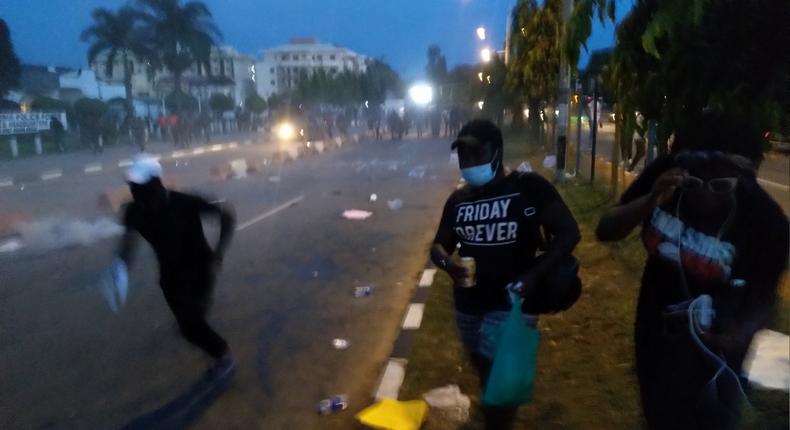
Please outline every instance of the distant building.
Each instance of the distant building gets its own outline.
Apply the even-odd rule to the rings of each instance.
[[[254,62],[253,58],[240,53],[230,46],[212,48],[208,66],[194,64],[182,74],[182,89],[199,99],[201,107],[206,106],[211,94],[220,93],[231,96],[237,105],[241,105],[246,97],[254,93]],[[138,60],[134,55],[128,55],[132,75],[132,94],[134,98],[149,99],[160,99],[174,90],[174,81],[171,73],[166,69],[154,70],[148,62]],[[107,73],[107,54],[103,53],[90,65],[99,79],[123,85],[123,61],[120,55],[116,56],[111,75]]]
[[[297,38],[291,40],[288,44],[261,51],[259,58],[255,65],[255,75],[258,94],[267,98],[274,94],[279,94],[287,92],[296,86],[299,78],[303,73],[310,75],[318,70],[322,70],[331,75],[342,72],[366,73],[369,57],[357,53],[349,49],[320,42],[313,38]]]

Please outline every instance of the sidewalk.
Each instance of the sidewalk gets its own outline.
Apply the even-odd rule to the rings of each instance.
[[[642,267],[645,257],[638,235],[634,234],[627,241],[603,245],[595,240],[594,230],[601,212],[612,200],[608,190],[570,181],[558,189],[578,220],[582,233],[582,240],[574,253],[582,262],[581,274],[584,290],[581,298],[569,311],[540,318],[541,343],[538,359],[538,371],[534,400],[522,408],[515,428],[560,429],[572,428],[611,429],[636,429],[644,427],[633,363],[633,321]],[[455,383],[472,399],[471,421],[464,425],[448,421],[432,413],[423,430],[477,429],[483,426],[477,408],[480,390],[476,375],[459,342],[453,319],[451,283],[447,276],[439,271],[429,293],[421,328],[416,334],[399,398],[403,400],[420,398],[427,390]],[[754,390],[751,397],[755,410],[749,417],[749,428],[785,428],[788,411],[787,392]],[[540,167],[543,155],[535,150],[528,155],[524,149],[510,146],[505,151],[509,166],[515,166],[527,158],[533,167]],[[786,278],[781,290],[783,302],[773,329],[787,333],[787,316],[790,311],[790,286]]]

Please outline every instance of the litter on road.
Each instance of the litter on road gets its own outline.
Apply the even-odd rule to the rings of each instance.
[[[390,209],[394,211],[397,210],[401,209],[403,205],[403,201],[400,199],[396,199],[392,200],[388,200],[387,204]]]
[[[376,202],[377,200],[377,194],[374,193],[370,195],[370,201],[372,202]]]
[[[422,400],[402,401],[390,399],[384,399],[379,402],[365,409],[357,414],[356,417],[361,423],[374,429],[389,430],[418,430],[424,422],[428,412],[428,406],[426,402]]]
[[[471,402],[470,398],[462,393],[460,389],[457,385],[448,385],[446,386],[433,389],[423,394],[423,398],[431,407],[450,420],[462,423],[468,421]]]
[[[355,297],[359,298],[363,297],[367,297],[371,295],[373,290],[373,287],[369,286],[362,286],[358,287],[355,287],[355,291],[354,293]]]
[[[327,415],[347,409],[348,405],[348,396],[340,394],[328,399],[321,400],[318,405],[317,409],[319,414],[323,415]]]
[[[533,170],[529,162],[528,161],[524,161],[517,167],[516,171],[523,173],[526,173],[534,171]]]
[[[363,220],[368,218],[374,214],[368,211],[361,210],[355,209],[351,209],[343,212],[342,216],[347,219],[354,220]]]
[[[334,348],[338,350],[347,350],[350,345],[349,341],[345,339],[339,338],[335,338],[332,342]]]

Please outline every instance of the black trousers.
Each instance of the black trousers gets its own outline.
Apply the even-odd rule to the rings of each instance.
[[[227,342],[208,324],[206,318],[211,305],[214,284],[216,276],[210,268],[204,271],[192,272],[184,270],[179,273],[163,276],[160,284],[166,300],[175,317],[184,338],[216,359],[225,354],[228,350]]]

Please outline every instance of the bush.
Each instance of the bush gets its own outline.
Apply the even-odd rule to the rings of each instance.
[[[219,113],[232,110],[234,109],[234,102],[232,98],[224,94],[219,93],[215,93],[210,96],[209,102],[209,106],[214,113]]]
[[[266,108],[266,101],[261,97],[256,94],[254,94],[247,97],[245,101],[245,110],[258,114],[262,113]]]
[[[168,110],[172,112],[180,112],[193,111],[197,110],[198,102],[195,97],[180,90],[177,90],[168,95],[165,99],[165,103]]]
[[[41,96],[34,99],[31,104],[31,109],[34,111],[59,112],[67,112],[69,108],[68,104],[64,101],[45,96]]]

